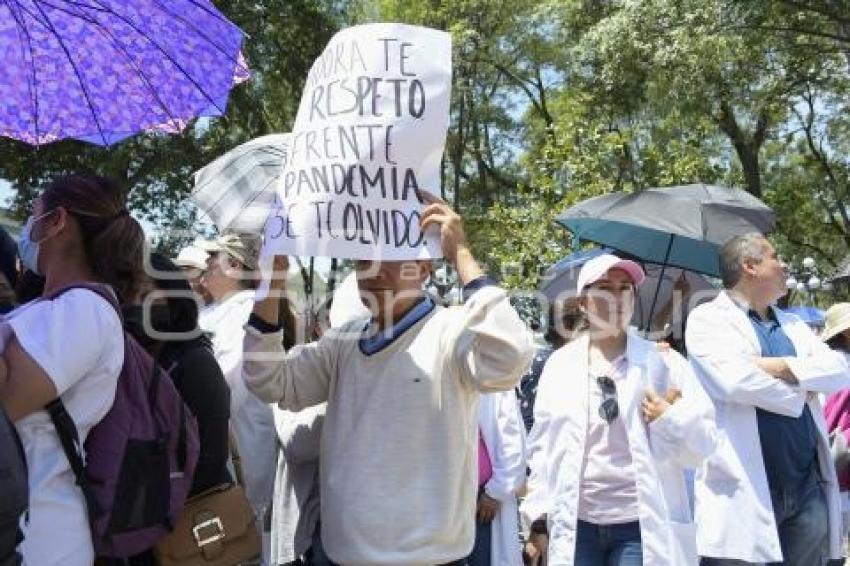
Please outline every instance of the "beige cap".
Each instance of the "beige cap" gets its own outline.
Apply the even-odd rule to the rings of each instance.
[[[850,328],[850,303],[836,303],[827,310],[825,316],[825,326],[821,334],[821,340],[826,341]]]
[[[225,233],[214,240],[201,243],[200,247],[204,250],[210,253],[224,252],[244,265],[247,270],[256,270],[262,242],[260,236],[252,234]]]

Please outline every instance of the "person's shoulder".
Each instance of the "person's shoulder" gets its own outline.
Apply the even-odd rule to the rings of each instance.
[[[201,339],[194,339],[178,345],[172,355],[173,359],[184,365],[192,365],[209,361],[215,362],[215,357],[211,345],[207,340]]]
[[[729,299],[725,292],[719,292],[717,296],[709,300],[698,305],[692,309],[690,314],[714,311],[724,306],[725,301],[729,301]]]
[[[195,392],[202,397],[211,401],[222,394],[228,387],[221,369],[213,354],[211,347],[203,340],[193,340],[182,345],[168,354],[169,360],[163,367],[171,376],[182,393],[186,393],[190,395]]]
[[[237,319],[243,323],[247,321],[253,309],[255,293],[253,290],[243,290],[228,299],[222,306],[226,311],[224,324],[230,324]]]
[[[727,308],[732,305],[731,299],[727,296],[725,292],[720,292],[716,297],[693,308],[688,314],[687,324],[689,328],[695,322],[699,323],[708,320],[718,322],[726,319]]]
[[[36,311],[42,308],[50,308],[54,313],[59,314],[71,324],[76,320],[84,320],[90,322],[96,322],[98,326],[103,325],[111,330],[121,327],[121,319],[115,307],[102,293],[112,293],[108,287],[104,287],[102,292],[87,288],[81,287],[68,290],[51,299],[37,302],[31,308]]]

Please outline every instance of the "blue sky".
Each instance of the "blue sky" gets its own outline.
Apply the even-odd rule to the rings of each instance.
[[[13,193],[12,189],[10,185],[7,181],[0,179],[0,206],[4,207],[8,204],[12,197]]]

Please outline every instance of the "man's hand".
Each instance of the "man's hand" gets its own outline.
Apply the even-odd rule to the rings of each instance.
[[[756,366],[764,372],[776,378],[784,381],[792,385],[798,384],[798,380],[791,370],[784,358],[778,357],[754,357],[753,361]]]
[[[526,564],[537,566],[541,563],[542,555],[541,551],[531,542],[526,542],[524,545],[524,553],[527,558]]]
[[[444,201],[436,196],[424,191],[417,191],[426,205],[422,213],[420,227],[423,231],[434,225],[439,226],[440,230],[442,252],[445,258],[455,266],[462,284],[466,284],[480,276],[484,275],[484,271],[478,265],[469,248],[461,217]]]
[[[276,255],[273,260],[273,264],[270,282],[270,289],[280,291],[285,288],[286,280],[289,267],[289,263],[288,256],[282,255]]]
[[[647,390],[642,405],[642,412],[644,419],[647,423],[651,423],[662,415],[674,403],[681,397],[680,391],[676,389],[667,390],[663,398],[655,392],[651,390]]]
[[[476,514],[478,521],[482,523],[488,523],[492,522],[501,507],[501,503],[497,500],[489,496],[485,493],[482,493],[478,500]]]
[[[270,276],[270,283],[269,292],[264,299],[255,301],[253,313],[269,324],[275,325],[279,324],[280,305],[280,298],[285,288],[288,265],[288,256],[278,255],[273,258],[272,274],[263,274]]]
[[[664,398],[669,404],[673,404],[680,399],[681,399],[682,395],[681,390],[676,388],[671,388],[665,393]]]
[[[691,288],[690,283],[687,278],[684,271],[683,271],[674,283],[673,288],[674,292],[678,291],[682,297],[689,294]]]

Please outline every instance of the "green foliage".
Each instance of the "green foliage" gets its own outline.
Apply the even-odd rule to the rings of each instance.
[[[452,33],[454,65],[451,119],[442,168],[442,191],[464,216],[477,255],[512,288],[535,288],[542,270],[570,251],[570,236],[553,221],[560,212],[583,199],[613,191],[639,191],[648,187],[703,182],[743,187],[772,206],[778,214],[777,243],[789,259],[812,255],[825,267],[842,259],[850,243],[850,72],[850,21],[845,0],[515,0],[509,4],[495,0],[264,0],[222,0],[218,6],[248,33],[245,50],[255,78],[233,91],[226,118],[196,123],[180,136],[139,136],[108,150],[66,141],[36,150],[0,140],[0,176],[11,180],[17,189],[16,206],[24,211],[42,182],[64,171],[91,170],[119,177],[129,189],[134,209],[163,226],[190,226],[194,220],[192,209],[183,206],[194,170],[233,146],[259,135],[290,128],[308,68],[334,30],[343,25],[373,21],[396,21],[431,26]]]
[[[377,12],[383,18],[438,26],[452,32],[455,44],[455,88],[444,178],[468,222],[477,253],[495,269],[501,267],[507,286],[533,288],[541,271],[568,251],[569,238],[553,221],[559,212],[585,198],[617,190],[638,191],[648,187],[700,182],[740,186],[765,200],[778,211],[778,243],[787,256],[815,255],[822,263],[839,260],[850,241],[850,223],[847,219],[850,125],[847,110],[848,19],[832,2],[696,0],[546,0],[513,2],[507,10],[493,2],[469,0],[420,3],[380,0]],[[490,137],[474,136],[476,131],[490,131]]]

